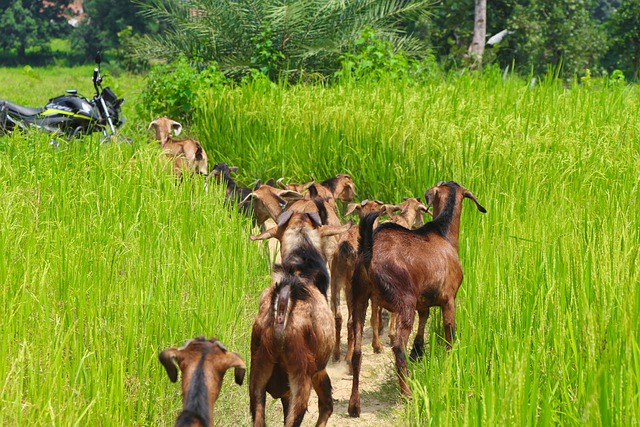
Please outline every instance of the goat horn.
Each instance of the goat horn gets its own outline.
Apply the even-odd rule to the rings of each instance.
[[[158,125],[157,120],[155,120],[151,122],[148,127],[147,131],[149,131],[153,126],[157,126]]]
[[[281,189],[287,189],[287,187],[284,183],[283,185],[283,179],[285,178],[281,178],[277,180],[276,183]]]
[[[466,190],[464,194],[464,197],[468,198],[475,202],[479,211],[483,213],[485,213],[487,212],[485,208],[481,205],[479,203],[476,197],[468,190]]]

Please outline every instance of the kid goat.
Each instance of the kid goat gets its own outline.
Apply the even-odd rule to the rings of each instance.
[[[176,382],[178,375],[176,365],[181,369],[182,375],[183,410],[178,417],[175,423],[176,427],[208,427],[213,425],[213,409],[221,388],[223,378],[226,370],[232,367],[235,368],[235,380],[237,384],[242,385],[246,369],[244,361],[237,353],[229,352],[223,344],[215,338],[207,340],[202,336],[188,341],[183,347],[166,349],[159,354],[159,359],[172,382]]]
[[[180,134],[183,126],[179,123],[166,117],[161,117],[151,122],[147,130],[153,128],[155,132],[156,138],[165,152],[166,156],[174,159],[174,173],[180,177],[184,169],[207,176],[207,156],[202,146],[198,141],[191,139],[187,139],[178,141],[174,141],[171,136],[171,130],[176,136]]]
[[[354,351],[352,359],[353,369],[353,385],[348,411],[351,416],[358,417],[360,412],[359,378],[362,360],[362,332],[369,298],[375,303],[396,314],[396,335],[392,346],[396,362],[396,368],[402,392],[409,397],[411,392],[406,381],[407,373],[405,350],[413,324],[416,309],[419,316],[419,327],[415,338],[411,356],[418,357],[422,355],[424,343],[424,328],[431,306],[441,307],[447,345],[450,349],[454,331],[455,297],[463,277],[462,269],[458,255],[459,224],[463,198],[468,198],[474,201],[480,211],[486,212],[472,193],[457,183],[451,181],[446,183],[440,182],[425,193],[428,206],[433,205],[434,220],[413,231],[392,223],[381,224],[373,233],[372,225],[379,213],[368,214],[360,223],[360,244],[352,284]]]

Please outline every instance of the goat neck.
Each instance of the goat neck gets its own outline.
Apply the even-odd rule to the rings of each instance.
[[[433,205],[433,214],[434,220],[421,228],[422,229],[435,227],[439,231],[442,236],[446,238],[455,249],[458,250],[460,223],[460,219],[462,208],[462,202],[464,198],[469,198],[474,201],[480,211],[486,214],[486,209],[480,205],[475,197],[470,191],[453,181],[443,183],[439,183],[425,192],[425,197],[429,206]]]

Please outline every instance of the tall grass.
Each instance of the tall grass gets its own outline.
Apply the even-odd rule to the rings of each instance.
[[[425,359],[412,365],[410,381],[415,397],[405,405],[408,425],[640,425],[640,300],[638,264],[640,217],[639,183],[640,99],[637,87],[566,88],[550,83],[530,88],[521,80],[462,77],[421,87],[395,83],[285,88],[263,82],[203,95],[206,102],[196,116],[194,133],[205,145],[211,162],[223,161],[240,166],[240,183],[282,176],[289,180],[323,179],[344,171],[353,175],[359,197],[398,203],[405,196],[419,196],[439,180],[456,180],[472,191],[489,212],[482,216],[471,203],[464,205],[459,252],[466,275],[457,299],[457,344],[446,353],[439,309],[431,310]],[[180,405],[178,386],[169,382],[156,358],[159,350],[200,334],[215,335],[248,360],[249,332],[261,289],[269,283],[267,258],[247,238],[250,222],[223,206],[221,191],[205,194],[200,180],[187,178],[179,186],[160,164],[158,150],[141,135],[130,145],[103,144],[91,139],[50,149],[46,135],[0,137],[0,282],[0,308],[5,317],[0,325],[0,425],[170,425]],[[249,425],[247,392],[227,379],[215,414],[221,425]],[[130,129],[143,129],[145,124],[134,121]]]
[[[541,424],[636,425],[640,423],[640,282],[637,269],[639,243],[640,100],[637,87],[564,88],[552,82],[531,88],[519,79],[481,79],[468,76],[425,87],[393,84],[282,89],[276,86],[260,84],[212,96],[199,120],[202,137],[221,158],[241,166],[251,177],[285,176],[300,181],[308,177],[325,178],[340,172],[350,172],[357,184],[360,197],[395,202],[406,196],[419,196],[438,180],[456,180],[471,190],[488,209],[488,215],[480,215],[471,203],[464,208],[459,252],[466,274],[457,302],[458,343],[450,353],[444,351],[440,310],[431,310],[428,356],[414,366],[411,382],[415,397],[407,405],[407,421],[415,425],[524,425]]]

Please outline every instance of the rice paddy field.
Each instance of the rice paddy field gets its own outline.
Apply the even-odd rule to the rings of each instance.
[[[451,352],[445,350],[440,309],[433,309],[427,326],[426,357],[411,365],[412,399],[402,403],[402,426],[553,425],[640,426],[640,188],[640,89],[634,86],[576,85],[570,88],[550,79],[534,87],[516,77],[458,75],[419,86],[396,82],[286,87],[261,81],[202,95],[203,102],[185,131],[203,142],[212,163],[223,161],[240,167],[238,181],[246,185],[273,177],[298,182],[350,173],[357,187],[358,197],[399,203],[403,197],[420,196],[439,180],[455,180],[473,192],[488,212],[482,215],[467,201],[462,212],[459,254],[466,275],[456,301],[457,340]],[[187,178],[177,184],[145,130],[150,118],[134,114],[135,97],[145,83],[141,76],[111,76],[108,84],[128,100],[124,112],[129,119],[122,130],[132,143],[100,143],[96,136],[51,146],[49,136],[35,133],[0,135],[0,426],[171,426],[181,407],[179,385],[171,383],[157,358],[159,352],[199,335],[215,336],[249,361],[250,330],[260,293],[269,284],[270,263],[263,246],[249,240],[252,222],[225,204],[223,188],[204,191],[201,178]],[[72,69],[0,70],[0,97],[35,107],[72,85],[86,94],[91,94],[90,68]],[[250,425],[247,385],[237,387],[228,373],[215,411],[216,425]],[[379,393],[398,394],[392,374]],[[281,422],[275,405],[271,405],[273,426]]]

